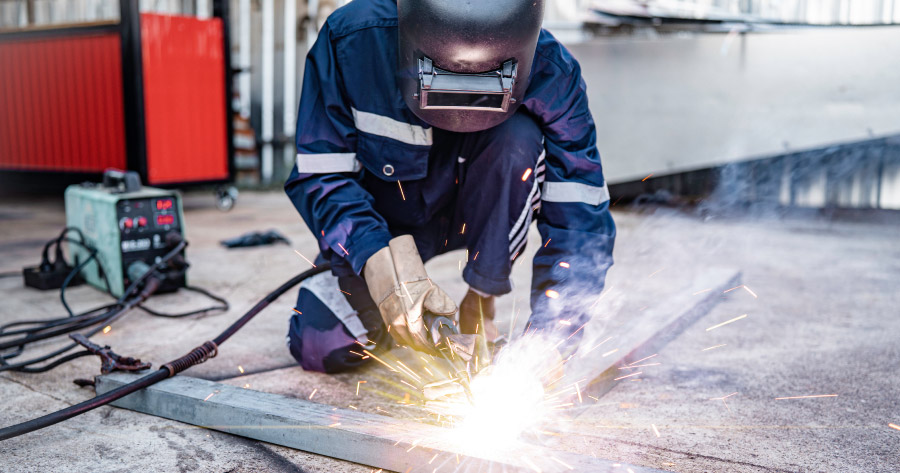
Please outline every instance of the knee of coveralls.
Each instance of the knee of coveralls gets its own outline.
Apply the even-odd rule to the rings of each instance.
[[[538,162],[543,151],[543,133],[532,117],[520,109],[517,113],[496,127],[470,134],[462,151],[467,163],[461,177],[462,186],[458,203],[459,219],[467,224],[466,246],[470,251],[470,258],[463,273],[463,278],[471,287],[488,294],[500,295],[512,291],[509,276],[513,259],[525,246],[532,209],[539,203],[535,180],[540,178]]]
[[[347,328],[328,306],[309,290],[302,287],[299,291],[296,307],[300,314],[295,312],[290,319],[288,335],[288,347],[292,355],[305,370],[333,373],[341,372],[358,367],[368,362],[359,355],[363,349]],[[368,337],[377,349],[389,349],[392,342],[383,326],[377,308],[368,296],[364,283],[361,278],[356,277],[357,281],[342,281],[341,287],[351,290],[345,293],[358,295],[354,297],[347,297],[349,302],[368,331]]]
[[[515,177],[521,182],[521,178],[527,169],[534,168],[543,148],[543,133],[537,122],[521,107],[509,119],[494,127],[482,131],[465,134],[466,143],[463,147],[469,170],[478,162],[482,165],[478,167],[478,179],[485,179],[489,177],[503,178],[495,184],[505,184],[509,182],[505,177]],[[492,181],[484,181],[493,185]]]

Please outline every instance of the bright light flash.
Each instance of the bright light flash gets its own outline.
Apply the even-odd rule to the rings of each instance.
[[[534,337],[527,337],[507,346],[493,365],[483,371],[473,379],[470,385],[472,402],[459,406],[459,423],[449,433],[451,442],[464,446],[467,451],[495,454],[500,450],[509,448],[517,444],[522,435],[528,432],[537,432],[553,413],[552,403],[548,401],[541,375],[547,372],[551,363],[558,362],[547,355],[553,343]]]

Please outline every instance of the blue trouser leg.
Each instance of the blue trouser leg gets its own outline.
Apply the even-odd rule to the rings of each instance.
[[[523,250],[534,210],[540,203],[539,184],[543,175],[543,152],[542,133],[532,118],[522,110],[495,128],[473,133],[453,133],[435,129],[428,176],[420,181],[402,182],[406,194],[401,196],[398,186],[369,175],[362,181],[375,199],[375,206],[388,222],[391,233],[395,235],[409,234],[413,236],[423,260],[454,249],[465,248],[469,250],[469,258],[462,278],[472,287],[484,293],[499,295],[512,291],[509,277],[513,261]],[[306,282],[301,287],[296,309],[303,314],[292,314],[289,335],[289,346],[293,355],[306,370],[336,372],[354,368],[367,361],[360,358],[359,335],[340,318],[347,318],[345,312],[355,312],[368,331],[364,336],[382,348],[392,343],[383,326],[363,280],[345,268],[336,271],[342,277],[327,288],[318,287],[318,296]],[[344,297],[343,301],[334,299],[332,294]],[[337,283],[341,289],[350,296],[341,296]],[[409,219],[413,214],[423,222]]]
[[[295,310],[290,319],[287,342],[290,352],[305,370],[335,373],[360,366],[366,362],[362,357],[363,349],[388,349],[392,342],[383,325],[376,306],[370,297],[363,279],[356,276],[338,278],[330,274],[320,274],[301,284]]]

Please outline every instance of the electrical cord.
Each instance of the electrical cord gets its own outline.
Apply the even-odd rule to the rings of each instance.
[[[10,363],[6,361],[19,356],[24,352],[26,345],[92,327],[95,327],[83,334],[87,337],[92,336],[146,300],[159,286],[165,278],[162,271],[166,265],[184,250],[188,243],[180,239],[173,248],[145,270],[143,274],[127,288],[114,304],[98,307],[79,314],[72,313],[65,300],[64,293],[61,292],[62,301],[70,316],[57,319],[20,321],[0,326],[0,351],[12,348],[16,351],[0,354],[0,371],[38,372],[45,371],[78,357],[73,355],[69,355],[37,368],[32,366],[61,355],[79,346],[75,343],[69,344],[50,353],[25,361]],[[65,240],[78,244],[92,252],[91,256],[74,268],[67,277],[63,287],[96,256],[96,249],[92,248],[84,243],[83,234],[77,229],[67,228],[56,239],[49,241],[43,248],[41,266],[51,266],[48,255],[51,248],[56,244],[57,258],[53,264],[66,264],[60,248],[61,242]],[[133,297],[129,298],[141,284],[148,282],[143,291]],[[70,231],[76,232],[81,241],[66,238]],[[149,282],[153,276],[156,280],[151,291],[147,293]],[[215,306],[207,309],[214,310],[223,306]],[[101,266],[100,270],[105,278],[106,273]],[[17,335],[24,335],[11,340],[9,338]],[[8,330],[13,327],[26,327],[13,330]],[[218,302],[223,302],[222,298],[217,298]],[[110,283],[106,278],[107,289]]]
[[[151,373],[131,383],[122,386],[83,402],[29,421],[0,429],[0,441],[19,436],[58,423],[112,402],[131,393],[152,385],[196,365],[204,362],[218,353],[218,347],[226,341],[255,316],[283,294],[306,279],[330,269],[330,264],[322,264],[295,276],[267,295],[213,340],[204,343],[182,357],[165,364]]]
[[[206,308],[180,313],[173,314],[161,312],[147,307],[143,304],[137,306],[144,311],[154,316],[169,318],[181,318],[194,315],[202,314],[213,311],[228,311],[230,307],[228,303],[225,299],[213,294],[206,290],[195,286],[185,286],[183,289],[199,293],[220,303],[218,306],[211,306]]]
[[[63,282],[60,288],[60,299],[62,304],[70,316],[75,315],[67,303],[65,296],[65,290],[71,282],[91,261],[96,260],[98,267],[98,272],[103,276],[107,293],[111,293],[111,287],[107,273],[104,269],[100,261],[97,257],[98,251],[97,249],[87,245],[84,241],[77,241],[67,238],[66,241],[80,246],[89,252],[89,256],[85,260],[74,267],[69,273]]]

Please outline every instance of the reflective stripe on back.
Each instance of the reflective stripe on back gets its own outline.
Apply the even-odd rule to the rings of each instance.
[[[299,173],[304,174],[338,173],[343,172],[358,172],[361,168],[361,164],[356,158],[356,153],[332,153],[308,154],[298,153],[296,157],[296,162]]]
[[[428,146],[432,146],[432,128],[425,128],[395,120],[389,117],[367,112],[359,111],[353,107],[352,111],[356,128],[360,131],[371,134],[388,138],[411,145]]]

